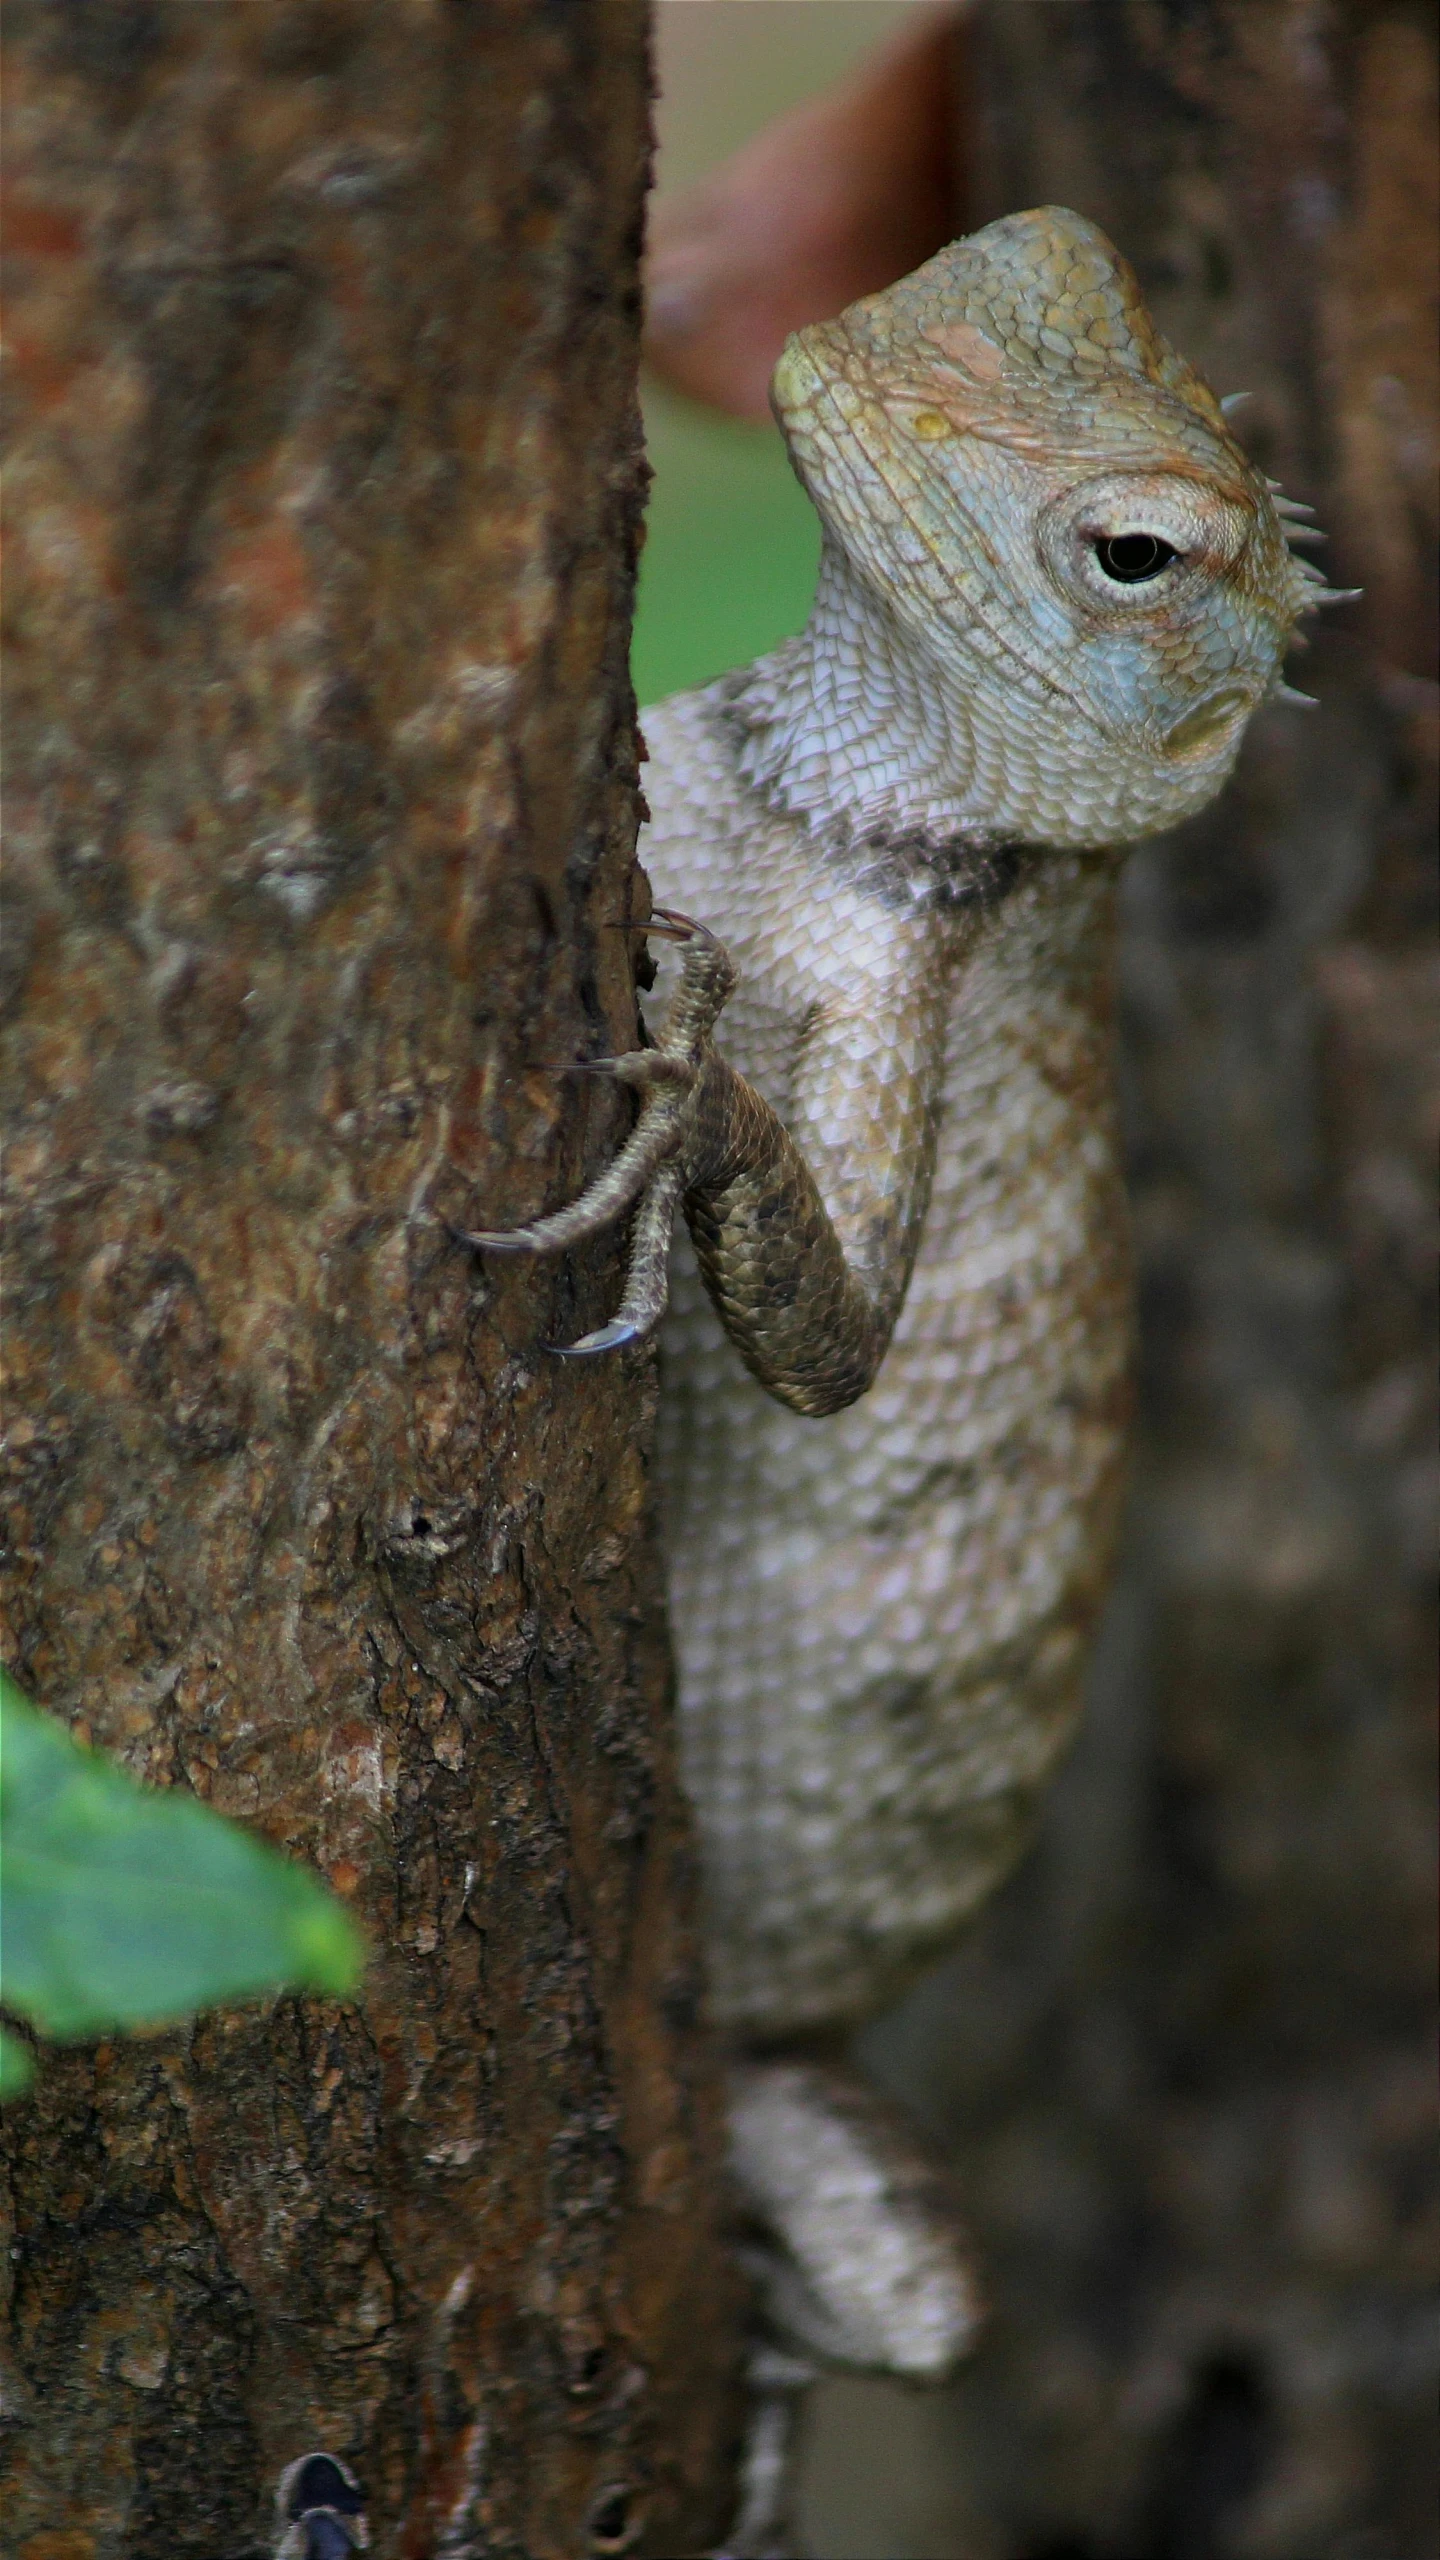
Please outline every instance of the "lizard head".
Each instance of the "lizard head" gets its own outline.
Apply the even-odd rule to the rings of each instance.
[[[1104,841],[1131,839],[1172,823],[1209,799],[1231,769],[1249,715],[1273,691],[1298,618],[1327,594],[1323,578],[1291,553],[1277,495],[1234,440],[1212,391],[1153,327],[1131,268],[1094,224],[1060,208],[1012,215],[944,249],[910,277],[791,338],[775,372],[773,400],[797,470],[835,546],[936,681],[961,691],[1013,768],[1008,798],[1048,841],[1096,842],[1102,784]]]

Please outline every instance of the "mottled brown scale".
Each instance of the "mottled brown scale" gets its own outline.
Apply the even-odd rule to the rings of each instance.
[[[753,1377],[797,1413],[824,1417],[853,1403],[871,1384],[890,1336],[884,1309],[850,1265],[810,1171],[782,1124],[740,1076],[718,1059],[707,1076],[697,1132],[697,1153],[706,1173],[684,1191],[685,1216],[706,1290],[729,1338]],[[870,1241],[871,1259],[880,1265],[893,1258],[894,1227],[879,1218]]]

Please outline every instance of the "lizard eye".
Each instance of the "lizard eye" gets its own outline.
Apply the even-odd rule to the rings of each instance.
[[[1094,547],[1097,561],[1103,573],[1116,583],[1135,584],[1152,579],[1180,555],[1175,547],[1160,537],[1143,532],[1096,539]]]

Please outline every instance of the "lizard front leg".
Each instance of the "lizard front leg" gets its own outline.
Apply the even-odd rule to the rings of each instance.
[[[928,984],[906,990],[911,1011],[935,1024],[916,1076],[895,1075],[870,1097],[867,1126],[880,1116],[905,1131],[904,1143],[883,1149],[884,1179],[869,1190],[846,1155],[846,1129],[812,1104],[824,1147],[834,1158],[831,1207],[796,1140],[770,1105],[715,1049],[710,1033],[737,979],[725,947],[706,928],[662,909],[657,930],[683,947],[681,981],[658,1045],[575,1070],[612,1075],[641,1093],[640,1120],[612,1164],[570,1206],[511,1231],[453,1231],[459,1240],[488,1251],[537,1254],[565,1251],[635,1210],[625,1292],[611,1322],[560,1350],[562,1357],[590,1356],[642,1339],[666,1310],[668,1247],[675,1214],[683,1206],[709,1296],[743,1362],[772,1395],[801,1413],[825,1416],[851,1403],[871,1384],[890,1338],[918,1241],[928,1190],[940,1065],[939,1011]],[[806,1112],[806,1088],[826,1083],[834,1022],[818,1007],[815,1021],[798,1035],[800,1111]]]
[[[628,1084],[641,1095],[640,1120],[610,1166],[566,1208],[505,1231],[451,1229],[456,1240],[488,1252],[539,1255],[562,1252],[608,1229],[640,1202],[631,1241],[626,1288],[617,1314],[603,1327],[569,1345],[550,1346],[562,1357],[593,1356],[641,1339],[656,1326],[667,1305],[666,1268],[670,1234],[684,1183],[685,1159],[692,1148],[696,1093],[711,1057],[709,1033],[736,981],[725,947],[704,928],[662,909],[656,910],[645,930],[686,948],[681,985],[658,1044],[609,1059],[580,1062],[566,1072],[606,1076]]]

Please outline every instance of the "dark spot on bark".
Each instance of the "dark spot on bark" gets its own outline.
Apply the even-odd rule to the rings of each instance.
[[[577,995],[588,1022],[597,1030],[603,1034],[608,1032],[608,1016],[593,969],[587,969],[580,974],[577,983]]]
[[[474,1505],[464,1498],[441,1504],[415,1497],[401,1506],[370,1535],[362,1534],[361,1545],[401,1580],[428,1582],[467,1543],[473,1532]]]
[[[296,2468],[285,2503],[286,2515],[290,2521],[299,2521],[317,2507],[330,2507],[342,2515],[358,2515],[364,2511],[366,2501],[355,2475],[334,2457],[318,2452],[305,2458]]]
[[[290,248],[280,241],[237,253],[189,248],[189,234],[180,234],[170,254],[150,254],[142,226],[137,241],[120,241],[108,281],[117,309],[125,315],[148,386],[144,427],[127,441],[132,509],[128,548],[128,579],[137,598],[157,610],[182,602],[201,561],[207,500],[233,440],[260,441],[278,422],[266,414],[284,397],[287,372],[310,295],[309,279]]]
[[[1271,2398],[1261,2366],[1245,2355],[1221,2352],[1204,2361],[1196,2374],[1189,2399],[1161,2453],[1145,2519],[1142,2547],[1148,2560],[1219,2560],[1234,2548],[1233,2532],[1267,2469],[1274,2432]]]
[[[35,939],[35,919],[28,903],[20,900],[12,889],[7,898],[3,932],[0,936],[0,1018],[7,1017],[22,997],[28,975]]]
[[[370,26],[362,13],[335,6],[333,0],[292,0],[292,5],[280,14],[264,13],[257,52],[259,67],[273,75],[289,75],[296,78],[323,77],[341,69],[368,35]]]
[[[603,2488],[592,2502],[587,2521],[590,2550],[597,2554],[618,2553],[630,2547],[639,2529],[638,2520],[634,2514],[631,2493],[625,2486],[616,2485]]]
[[[45,10],[45,48],[55,66],[103,87],[125,87],[137,80],[165,42],[164,12],[157,0],[67,0],[67,6]]]

